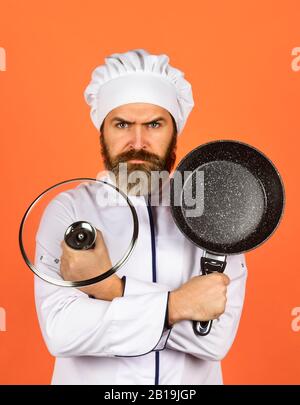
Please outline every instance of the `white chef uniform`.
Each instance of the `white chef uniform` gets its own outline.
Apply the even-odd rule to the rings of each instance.
[[[243,305],[247,272],[244,254],[227,256],[226,272],[231,281],[228,287],[226,310],[213,324],[210,334],[206,336],[195,336],[191,320],[179,321],[170,329],[164,329],[168,292],[177,288],[192,277],[200,274],[200,261],[203,251],[184,237],[175,224],[168,206],[148,206],[144,197],[132,196],[131,200],[137,211],[139,223],[139,235],[137,243],[129,259],[117,274],[125,279],[124,296],[107,301],[92,298],[75,288],[59,287],[49,284],[35,276],[35,295],[37,312],[43,336],[49,351],[56,358],[52,384],[107,384],[111,385],[138,384],[222,384],[221,361],[230,349],[236,335]],[[127,248],[132,235],[132,218],[128,207],[98,207],[99,183],[82,184],[55,197],[45,210],[36,236],[36,249],[35,264],[38,269],[59,278],[59,259],[61,255],[60,243],[68,226],[77,220],[87,220],[102,232],[113,264],[122,257]],[[111,182],[110,177],[102,177],[104,181]]]

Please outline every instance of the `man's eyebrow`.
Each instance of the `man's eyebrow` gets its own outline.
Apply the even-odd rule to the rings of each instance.
[[[111,122],[120,121],[118,122],[123,122],[129,124],[135,124],[135,122],[132,122],[128,121],[125,119],[121,117],[114,117],[111,121]],[[166,119],[165,118],[160,116],[161,117],[157,117],[148,122],[142,123],[145,125],[155,122],[162,121],[166,121]]]

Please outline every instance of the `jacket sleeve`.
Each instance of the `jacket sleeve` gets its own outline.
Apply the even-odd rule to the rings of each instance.
[[[247,271],[244,254],[238,255],[228,256],[225,272],[229,277],[231,281],[227,288],[227,301],[225,311],[218,319],[213,321],[210,333],[206,336],[196,336],[193,330],[192,321],[184,321],[176,323],[173,327],[169,338],[167,342],[167,347],[171,349],[186,352],[198,358],[217,361],[221,360],[225,357],[232,345],[236,335],[242,311],[244,300],[247,275]]]
[[[213,321],[210,333],[206,336],[196,336],[193,330],[192,322],[188,320],[178,322],[172,326],[169,330],[165,330],[158,344],[153,350],[159,350],[166,348],[183,352],[188,353],[198,358],[208,360],[214,360],[218,361],[224,358],[232,345],[237,332],[243,306],[245,293],[245,288],[247,276],[247,269],[244,254],[228,256],[225,272],[229,277],[231,281],[227,289],[227,300],[225,312],[218,319]],[[145,282],[126,277],[126,284],[125,291],[133,293],[133,289],[136,291],[144,292],[152,290],[152,292],[162,290],[160,289],[171,290],[166,286],[160,285],[156,283]]]
[[[164,289],[125,295],[110,302],[91,298],[76,288],[70,287],[61,287],[50,284],[35,275],[34,281],[36,309],[43,337],[50,353],[54,356],[59,357],[88,356],[103,356],[107,357],[122,356],[138,356],[152,351],[157,345],[162,335],[165,320],[168,292]],[[63,193],[50,202],[43,214],[36,237],[35,267],[43,273],[61,279],[59,271],[59,259],[61,255],[61,249],[60,244],[63,239],[65,230],[73,222],[78,220],[67,195]]]

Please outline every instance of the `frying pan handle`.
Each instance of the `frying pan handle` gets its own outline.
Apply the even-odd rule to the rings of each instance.
[[[226,256],[219,256],[206,252],[201,258],[201,269],[202,275],[206,275],[217,271],[218,272],[223,273],[225,269],[226,265]],[[212,325],[212,320],[208,321],[193,321],[193,330],[196,335],[204,336],[208,335],[211,329]]]

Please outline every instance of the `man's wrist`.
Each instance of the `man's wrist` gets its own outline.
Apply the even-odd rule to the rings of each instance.
[[[169,290],[168,295],[166,310],[165,317],[164,327],[165,329],[169,329],[173,326],[169,323],[169,301],[170,293],[171,293]]]
[[[174,324],[182,319],[178,310],[178,301],[177,294],[176,290],[169,292],[168,303],[168,321],[169,327],[172,327]]]
[[[106,279],[94,285],[93,287],[90,291],[89,296],[93,298],[109,301],[111,301],[115,298],[122,297],[124,292],[125,283],[125,279],[121,279],[116,275],[112,275]]]

